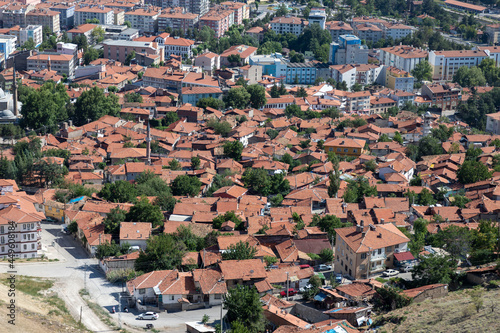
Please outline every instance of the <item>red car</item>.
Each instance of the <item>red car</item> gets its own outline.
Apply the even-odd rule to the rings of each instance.
[[[288,296],[293,296],[297,294],[298,293],[295,289],[291,288],[289,288],[288,292]],[[287,297],[287,292],[285,291],[281,291],[280,294],[283,297]]]

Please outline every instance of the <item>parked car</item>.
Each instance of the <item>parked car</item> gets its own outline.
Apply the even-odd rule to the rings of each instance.
[[[332,266],[330,265],[322,264],[320,265],[319,266],[319,271],[325,271],[332,270]]]
[[[396,270],[392,269],[389,269],[382,273],[383,276],[390,277],[398,275],[400,273]]]
[[[65,227],[62,229],[62,233],[63,232],[66,234],[70,234],[70,233],[67,227]]]
[[[307,285],[299,289],[299,292],[302,293],[303,293],[312,288],[314,287],[310,284]]]
[[[300,265],[298,266],[302,269],[310,268],[311,266],[307,264],[302,264],[304,265]]]
[[[137,319],[140,320],[156,320],[160,317],[159,316],[156,312],[146,312],[138,315]]]
[[[297,290],[293,289],[294,288],[289,288],[288,291],[288,296],[293,296],[297,294],[298,293]],[[284,291],[281,291],[280,294],[282,297],[287,297],[287,293],[285,289]]]
[[[338,283],[342,283],[343,277],[341,276],[343,275],[339,273],[335,275],[335,282]]]
[[[406,273],[412,270],[414,266],[415,265],[405,265],[400,267],[399,266],[399,271],[402,272],[406,272]]]

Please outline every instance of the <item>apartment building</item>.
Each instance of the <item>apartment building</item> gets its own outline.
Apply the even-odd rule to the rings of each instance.
[[[327,16],[325,9],[326,8],[319,8],[313,7],[315,8],[311,8],[308,19],[309,23],[309,25],[318,24],[324,31],[326,22]]]
[[[188,29],[194,30],[199,20],[199,15],[197,14],[186,12],[185,8],[179,7],[174,8],[168,8],[164,9],[162,14],[158,18],[158,31],[165,31],[168,26],[173,30],[182,30],[185,34]]]
[[[331,140],[324,143],[324,148],[325,152],[332,152],[338,155],[343,156],[352,156],[359,157],[364,151],[365,142],[363,140],[346,138],[336,138]]]
[[[140,33],[155,33],[158,29],[158,18],[161,13],[161,8],[149,6],[145,8],[141,8],[125,13],[125,21],[131,22],[131,27],[139,30]]]
[[[348,88],[351,89],[351,88],[356,82],[356,67],[352,65],[348,64],[344,64],[342,65],[331,65],[329,66],[330,70],[330,77],[334,79],[337,82],[346,82]]]
[[[427,59],[428,52],[422,49],[410,46],[404,45],[396,46],[379,49],[381,50],[378,56],[378,59],[382,65],[391,66],[403,70],[407,72],[411,72],[417,64]]]
[[[212,52],[206,52],[204,53],[199,55],[195,58],[194,62],[194,66],[197,66],[202,68],[202,70],[212,73],[213,69],[219,69],[220,67],[220,56]]]
[[[194,46],[194,40],[187,39],[176,37],[167,37],[159,45],[164,48],[165,57],[169,58],[172,55],[180,56],[183,58],[191,58],[193,54],[192,53]]]
[[[47,28],[52,32],[56,33],[60,32],[60,22],[59,18],[60,14],[58,11],[54,11],[46,8],[39,8],[26,13],[26,25],[40,25]]]
[[[138,55],[142,54],[143,55],[150,59],[151,63],[158,64],[164,60],[164,49],[154,42],[134,41],[115,40],[113,41],[108,41],[103,43],[104,57],[110,59],[116,60],[120,62],[124,63],[129,53],[133,51]]]
[[[473,48],[477,50],[486,52],[489,56],[495,63],[496,68],[497,67],[500,67],[500,46],[488,46],[482,47],[484,46],[478,46],[478,47]]]
[[[487,34],[488,38],[488,42],[491,44],[496,44],[499,42],[500,30],[500,24],[493,24],[489,25],[486,25],[486,27],[485,31]]]
[[[28,70],[39,71],[46,69],[51,70],[55,70],[60,75],[65,74],[69,78],[73,78],[74,76],[76,65],[74,56],[69,54],[44,54],[38,53],[27,58],[27,66]]]
[[[356,83],[360,84],[364,86],[369,85],[376,83],[383,68],[382,66],[370,64],[356,64]]]
[[[371,24],[383,29],[385,25],[389,24],[389,22],[383,19],[378,18],[374,17],[360,16],[362,17],[356,17],[352,18],[351,23],[353,27],[364,24]]]
[[[298,63],[294,63],[286,62],[286,84],[314,84],[316,79],[317,73],[316,63],[312,62]]]
[[[433,80],[438,80],[451,81],[453,77],[460,67],[465,66],[467,67],[478,66],[482,61],[490,56],[485,51],[473,50],[454,50],[452,51],[429,51],[429,62],[433,70]]]
[[[368,56],[369,50],[362,44],[360,39],[356,36],[352,35],[340,35],[338,38],[338,42],[332,42],[330,45],[329,56],[330,62],[336,65],[351,64],[368,64]]]
[[[498,113],[494,113],[488,114],[486,116],[486,131],[493,134],[497,135],[500,134],[500,112],[496,112]]]
[[[14,258],[33,258],[37,257],[37,251],[41,249],[41,220],[46,217],[42,212],[37,212],[32,202],[23,196],[14,192],[3,196],[2,208],[0,211],[0,258],[7,258],[9,255],[9,250],[14,249]],[[4,182],[7,180],[0,180]]]
[[[88,39],[87,40],[89,44],[93,44],[94,40],[93,42],[92,31],[99,25],[93,24],[82,24],[68,31],[67,32],[68,37],[71,41],[72,40],[77,36],[81,35]]]
[[[255,47],[244,45],[234,45],[236,46],[231,46],[231,47],[220,54],[220,64],[223,66],[229,66],[232,64],[228,61],[228,57],[232,55],[239,55],[241,60],[241,64],[245,64],[249,62],[249,58],[254,55],[255,55],[257,51],[257,47]]]
[[[205,25],[210,27],[215,33],[215,37],[218,38],[222,37],[227,30],[228,32],[228,28],[234,24],[234,11],[228,10],[213,10],[202,16],[199,20],[199,29],[201,30]]]
[[[326,29],[330,32],[332,39],[333,42],[337,42],[339,38],[339,36],[344,35],[352,35],[354,31],[352,27],[349,24],[342,21],[328,21],[330,22],[326,22]]]
[[[187,73],[179,71],[173,71],[171,68],[167,67],[154,68],[148,67],[143,75],[143,80],[144,86],[151,86],[155,88],[160,88],[169,90],[174,92],[179,91],[182,87],[182,81]]]
[[[426,96],[431,101],[431,105],[434,106],[434,105],[440,108],[444,111],[449,110],[456,110],[458,105],[461,100],[461,96],[460,95],[461,91],[460,86],[454,83],[448,83],[444,84],[434,83],[435,84],[425,85],[422,88],[422,96]]]
[[[199,100],[203,98],[211,98],[222,99],[222,90],[217,87],[182,87],[180,99],[182,104],[190,103],[192,105],[196,105]]]
[[[61,29],[67,30],[72,28],[74,25],[74,14],[76,6],[73,4],[54,4],[54,5],[50,7],[50,10],[59,12],[60,13],[59,18],[59,22]]]
[[[4,54],[5,58],[8,58],[12,52],[16,51],[17,40],[17,36],[13,35],[0,35],[0,53]]]
[[[364,24],[359,24],[354,26],[354,32],[360,39],[365,41],[366,42],[376,43],[378,41],[383,38],[384,38],[384,33],[382,29],[375,25],[370,23],[362,23]]]
[[[210,2],[209,0],[145,0],[145,4],[149,4],[155,6],[161,7],[162,9],[180,7],[185,8],[187,12],[193,13],[202,16],[209,12]]]
[[[21,46],[25,43],[31,38],[36,46],[39,46],[43,42],[42,29],[42,25],[30,25],[25,28],[11,29],[8,33],[17,37],[17,45]]]
[[[385,82],[384,86],[385,86],[393,90],[399,90],[407,92],[412,92],[414,84],[414,78],[407,72],[403,70],[399,69],[395,67],[384,67],[384,73],[383,77]]]
[[[404,38],[409,35],[412,35],[414,31],[414,28],[403,24],[397,23],[393,24],[385,24],[383,30],[385,39],[391,38],[394,40],[398,40]]]
[[[35,8],[35,6],[31,4],[27,5],[22,4],[17,2],[13,2],[6,5],[2,6],[1,13],[1,20],[3,23],[3,28],[8,28],[16,26],[25,27],[26,25],[26,14]]]
[[[110,8],[106,8],[102,6],[88,6],[80,5],[75,9],[74,20],[74,24],[77,26],[87,23],[87,20],[91,20],[96,19],[99,21],[99,24],[110,25],[114,24],[114,11]]]
[[[351,92],[346,95],[346,107],[345,111],[350,113],[363,114],[370,114],[370,101],[371,93],[368,91],[359,91],[357,92]]]
[[[366,279],[377,273],[394,267],[394,254],[407,252],[409,239],[392,223],[382,224],[370,224],[366,226],[362,220],[359,225],[351,227],[336,229],[336,245],[334,271],[339,274],[347,275],[355,279]]]
[[[234,11],[234,21],[236,25],[239,25],[243,24],[243,20],[245,19],[249,19],[249,15],[250,11],[249,6],[245,3],[243,2],[227,1],[226,2],[222,2],[220,5],[226,10],[230,10]]]
[[[308,26],[309,22],[303,18],[293,17],[275,17],[270,23],[272,30],[276,32],[276,34],[282,34],[291,33],[298,36],[303,32],[304,28]]]

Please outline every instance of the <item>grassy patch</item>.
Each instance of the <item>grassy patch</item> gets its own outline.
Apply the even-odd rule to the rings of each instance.
[[[389,281],[388,280],[381,277],[377,277],[376,279],[375,277],[375,280],[381,283],[385,283]]]
[[[113,321],[108,311],[96,303],[92,302],[86,297],[88,294],[87,290],[81,289],[79,292],[82,297],[82,298],[87,304],[92,311],[98,316],[101,321],[111,328],[115,330],[119,329],[118,325]]]
[[[16,280],[15,285],[16,285],[16,289],[26,294],[33,296],[40,296],[40,291],[47,290],[53,286],[54,282],[51,280],[46,280],[32,277],[22,276],[16,276]],[[3,283],[8,286],[10,283],[7,279],[2,279]]]

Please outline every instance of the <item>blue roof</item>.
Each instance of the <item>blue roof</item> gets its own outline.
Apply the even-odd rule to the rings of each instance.
[[[69,203],[75,203],[82,200],[82,198],[83,200],[85,196],[81,196],[70,200]]]
[[[320,293],[317,294],[314,298],[314,300],[319,301],[324,301],[326,299],[326,295],[320,292]]]

